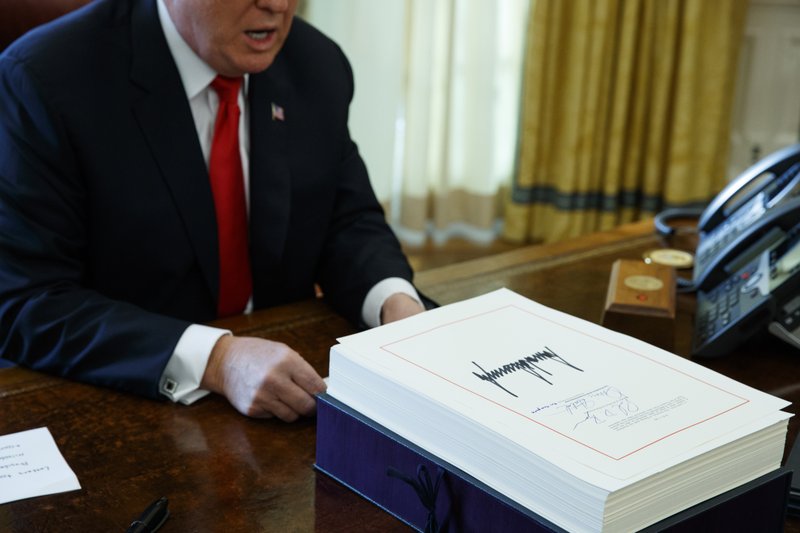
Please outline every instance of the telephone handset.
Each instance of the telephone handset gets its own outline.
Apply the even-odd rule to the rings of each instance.
[[[800,143],[777,151],[755,164],[724,188],[701,214],[697,224],[698,240],[692,284],[695,290],[706,290],[716,285],[729,276],[766,246],[777,228],[786,230],[794,226],[800,219]]]
[[[800,144],[796,144],[774,152],[750,167],[726,186],[709,204],[703,211],[698,222],[698,231],[703,232],[709,232],[722,223],[743,205],[747,201],[752,199],[756,194],[769,188],[774,198],[778,184],[771,182],[771,176],[781,176],[794,165],[800,162]],[[782,196],[778,195],[773,202],[779,201]]]

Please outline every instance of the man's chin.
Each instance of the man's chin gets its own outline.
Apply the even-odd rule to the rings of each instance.
[[[255,74],[267,70],[273,63],[277,54],[273,53],[267,54],[249,54],[249,57],[244,58],[236,65],[242,74]]]

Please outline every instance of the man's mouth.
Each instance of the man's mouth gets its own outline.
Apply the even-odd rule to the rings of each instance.
[[[248,37],[255,40],[259,41],[266,40],[273,35],[277,31],[274,29],[267,29],[263,30],[249,30],[245,32]]]

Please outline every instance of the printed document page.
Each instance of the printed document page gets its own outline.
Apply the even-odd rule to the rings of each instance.
[[[75,475],[66,462],[47,428],[39,428],[7,435],[0,436],[0,504],[32,497],[80,489],[80,485]]]
[[[614,491],[605,475],[627,484],[637,476],[670,466],[676,461],[719,444],[719,438],[741,438],[743,428],[790,417],[786,413],[775,414],[789,403],[761,392],[659,348],[536,303],[509,290],[502,289],[486,295],[436,309],[405,320],[339,339],[349,357],[432,401],[448,407],[581,478],[592,479],[592,471],[603,474],[594,481]],[[336,397],[335,378],[330,393]]]

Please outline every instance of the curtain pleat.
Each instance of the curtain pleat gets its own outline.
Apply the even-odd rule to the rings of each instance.
[[[747,0],[537,0],[530,16],[526,50],[519,163],[506,210],[504,235],[512,241],[550,242],[608,228],[649,215],[665,207],[703,204],[724,185],[729,143],[730,119],[738,54],[743,34]]]

